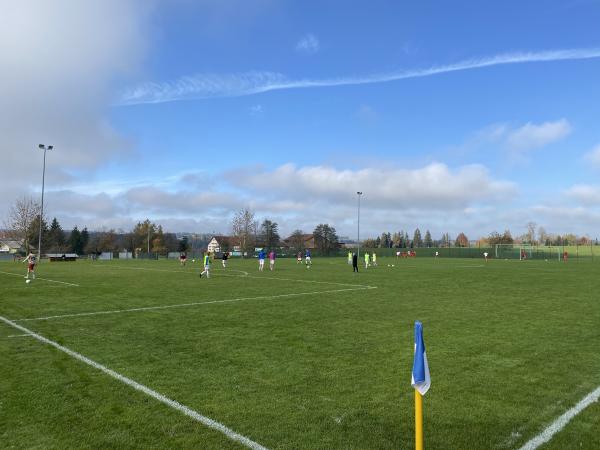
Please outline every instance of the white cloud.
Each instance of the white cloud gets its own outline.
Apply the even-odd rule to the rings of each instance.
[[[145,51],[145,20],[153,2],[130,0],[108,0],[100,2],[55,1],[34,0],[21,2],[7,2],[2,7],[2,26],[0,30],[0,74],[0,135],[2,139],[0,150],[3,172],[0,182],[0,217],[17,196],[39,186],[42,168],[42,154],[37,148],[38,143],[51,144],[56,148],[47,157],[47,180],[50,184],[74,182],[81,173],[89,173],[105,162],[117,160],[130,152],[130,144],[113,130],[108,122],[112,85],[116,78],[128,76],[137,70]]]
[[[600,144],[598,144],[589,152],[584,155],[584,158],[589,162],[596,168],[600,168]]]
[[[318,39],[313,33],[308,33],[300,39],[296,45],[296,51],[307,54],[313,54],[317,53],[320,49],[320,44]]]
[[[523,152],[539,148],[558,141],[562,139],[571,133],[572,127],[568,121],[564,118],[553,122],[545,122],[538,125],[530,122],[517,129],[510,131],[506,137],[506,143],[510,149],[519,152]]]
[[[588,185],[582,184],[578,184],[573,186],[566,191],[566,195],[571,199],[580,203],[584,205],[591,206],[595,206],[600,205],[600,186]]]
[[[163,179],[159,183],[134,182],[111,189],[109,193],[103,189],[112,183],[106,182],[86,190],[85,194],[68,190],[51,190],[47,192],[48,205],[66,229],[76,224],[92,229],[111,228],[128,229],[138,221],[147,217],[157,221],[170,231],[229,231],[231,215],[240,208],[248,206],[255,210],[258,218],[268,217],[280,223],[283,235],[299,228],[309,231],[318,223],[327,222],[335,226],[341,234],[352,234],[355,227],[356,191],[363,190],[364,233],[379,233],[385,229],[405,228],[409,226],[434,227],[444,224],[454,227],[463,227],[462,221],[467,217],[475,218],[483,208],[490,208],[514,197],[517,188],[511,183],[494,179],[484,167],[475,165],[452,169],[443,164],[436,163],[415,169],[369,168],[358,170],[347,170],[321,166],[308,166],[298,167],[288,164],[269,170],[251,167],[216,175],[208,190],[205,183],[197,185],[198,173],[181,174]]]
[[[263,114],[264,113],[264,109],[262,105],[261,104],[257,104],[250,107],[250,114],[254,116],[258,116]]]
[[[237,186],[270,197],[299,200],[310,204],[353,205],[355,201],[355,192],[359,190],[365,192],[366,206],[388,209],[403,208],[456,210],[481,201],[494,201],[510,197],[515,194],[515,186],[509,182],[493,180],[486,169],[479,165],[471,165],[452,170],[442,163],[433,163],[415,170],[369,168],[357,170],[340,170],[330,167],[316,166],[297,167],[292,164],[287,164],[271,171],[236,171],[231,178]]]
[[[158,103],[185,100],[251,95],[275,90],[356,85],[378,83],[430,76],[451,72],[468,70],[501,65],[527,63],[600,58],[600,48],[581,48],[579,49],[553,50],[534,52],[507,53],[476,59],[465,60],[453,64],[434,66],[422,69],[404,70],[359,77],[342,77],[331,79],[291,79],[280,73],[255,71],[241,74],[209,74],[203,73],[182,77],[174,81],[160,82],[146,82],[125,90],[116,103],[122,105],[128,105],[148,103]]]

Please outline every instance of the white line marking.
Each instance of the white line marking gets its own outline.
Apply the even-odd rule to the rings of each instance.
[[[58,283],[73,286],[79,287],[79,284],[70,283],[66,282],[48,279],[43,278],[35,276],[37,277],[33,280],[40,280],[49,282],[54,283]],[[24,275],[20,274],[0,271],[1,274],[3,274],[21,277]]]
[[[307,292],[282,294],[269,296],[246,297],[211,301],[180,304],[154,306],[115,310],[110,310],[90,312],[76,313],[50,316],[33,318],[13,319],[15,322],[48,320],[55,319],[86,316],[101,315],[157,310],[206,305],[213,304],[238,302],[250,300],[264,300],[280,298],[322,294],[371,289],[375,289],[375,287],[368,287],[364,288],[351,288],[331,290]]]
[[[572,408],[559,417],[541,433],[529,441],[519,449],[522,450],[533,450],[537,448],[541,445],[551,440],[552,437],[561,430],[577,415],[593,403],[598,401],[600,398],[600,386],[587,395],[578,403]]]
[[[17,335],[8,335],[7,338],[24,337],[30,337],[30,335],[28,334],[19,334]]]
[[[252,278],[270,280],[288,281],[310,283],[335,285],[355,287],[366,288],[370,289],[375,287],[372,286],[346,283],[323,281],[296,279],[283,278],[266,276],[249,275],[247,271],[239,271],[244,273],[244,275],[235,275],[219,274],[219,276],[241,277],[246,278]],[[106,266],[93,266],[96,267],[100,267],[109,269],[118,267],[120,269],[138,270],[155,271],[177,273],[196,274],[196,272],[185,271],[181,271],[165,269],[151,268],[137,267],[115,266],[110,267]],[[220,271],[224,269],[215,269]]]
[[[118,373],[74,351],[36,333],[1,316],[0,320],[13,327],[27,334],[41,342],[51,346],[88,365],[133,388],[144,393],[149,396],[168,406],[209,427],[222,433],[232,440],[236,441],[253,450],[267,450],[265,447],[234,431],[222,424],[193,410],[188,407],[157,392],[148,387]]]

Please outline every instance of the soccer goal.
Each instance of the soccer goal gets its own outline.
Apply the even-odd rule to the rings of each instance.
[[[536,246],[525,244],[497,244],[495,247],[495,257],[498,259],[517,259],[521,260],[534,259],[557,260],[562,261],[564,253],[564,248],[559,246]]]
[[[495,259],[520,259],[520,249],[519,245],[507,244],[496,244],[495,249]]]

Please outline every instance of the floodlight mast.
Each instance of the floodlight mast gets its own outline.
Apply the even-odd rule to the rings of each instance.
[[[360,200],[363,193],[364,192],[357,191],[358,201],[358,207],[357,228],[357,260],[360,256]]]
[[[41,207],[39,219],[39,225],[38,248],[38,256],[37,258],[39,262],[41,259],[41,254],[42,232],[42,225],[44,205],[44,198],[45,176],[46,154],[46,150],[51,150],[55,147],[52,145],[47,146],[43,144],[39,144],[38,148],[44,151],[43,162],[42,192],[41,195]]]

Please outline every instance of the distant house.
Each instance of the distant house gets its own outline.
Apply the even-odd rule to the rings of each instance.
[[[234,236],[230,236],[218,235],[213,237],[210,241],[207,246],[207,251],[210,253],[216,253],[224,251],[230,251],[237,252],[241,251],[241,247],[239,243],[239,239]]]
[[[11,240],[4,239],[0,241],[0,253],[5,253],[14,254],[19,252],[24,251],[23,245],[23,241]]]

